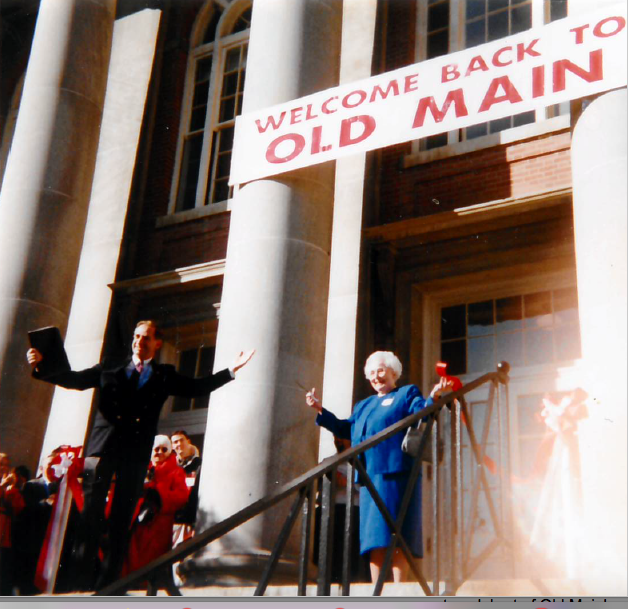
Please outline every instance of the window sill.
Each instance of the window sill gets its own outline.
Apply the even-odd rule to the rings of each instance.
[[[164,227],[186,222],[200,219],[209,216],[229,212],[232,208],[232,199],[215,203],[207,206],[196,208],[159,217],[156,220],[156,228]]]
[[[570,128],[570,115],[563,115],[536,123],[521,126],[470,140],[404,156],[402,160],[404,169],[423,164],[469,153],[496,146],[515,142]]]

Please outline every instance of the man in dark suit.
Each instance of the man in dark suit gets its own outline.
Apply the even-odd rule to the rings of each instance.
[[[107,369],[100,364],[86,370],[62,372],[43,378],[36,367],[43,359],[41,353],[35,349],[28,350],[27,358],[33,369],[33,376],[62,387],[79,390],[99,388],[98,409],[84,455],[83,489],[85,504],[75,548],[75,555],[84,577],[79,587],[92,589],[98,569],[98,549],[103,544],[104,558],[95,587],[99,589],[111,583],[118,577],[127,549],[130,528],[135,507],[141,495],[162,406],[169,396],[197,397],[209,394],[234,378],[235,373],[249,361],[255,351],[241,352],[231,368],[203,377],[193,379],[177,373],[174,366],[156,363],[153,359],[162,344],[162,334],[153,320],[139,321],[134,332],[132,358],[120,367]],[[115,487],[109,516],[105,524],[105,507],[112,479],[115,474]]]

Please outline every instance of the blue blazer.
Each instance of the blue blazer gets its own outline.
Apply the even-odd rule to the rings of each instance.
[[[327,429],[339,437],[351,440],[353,446],[369,438],[402,419],[432,404],[432,398],[425,399],[415,385],[408,385],[396,389],[382,397],[374,395],[357,403],[349,419],[339,419],[332,413],[325,409],[316,418],[317,424]],[[402,452],[401,445],[406,431],[402,431],[365,452],[366,469],[369,474],[393,473],[410,470],[413,458]]]

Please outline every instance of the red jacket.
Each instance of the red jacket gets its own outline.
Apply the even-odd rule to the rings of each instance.
[[[4,488],[0,488],[0,548],[11,548],[12,544],[11,535],[12,519],[21,512],[24,507],[24,501],[21,492],[15,485]]]
[[[174,451],[164,462],[156,466],[150,465],[149,470],[149,482],[145,484],[145,491],[152,488],[158,492],[162,506],[150,522],[135,522],[130,542],[128,555],[123,571],[123,575],[127,574],[140,568],[163,554],[172,548],[173,527],[175,512],[183,507],[187,502],[189,491],[186,482],[186,473],[176,462]],[[142,507],[142,499],[138,506],[138,513]]]

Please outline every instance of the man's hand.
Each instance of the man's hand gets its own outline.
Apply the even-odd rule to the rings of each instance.
[[[306,393],[306,401],[307,405],[315,409],[320,415],[322,412],[322,405],[318,399],[315,394],[315,388],[310,389],[312,390]]]
[[[30,365],[34,368],[42,361],[43,357],[41,353],[35,348],[30,348],[27,352],[27,359]]]
[[[253,356],[256,350],[254,349],[247,351],[242,351],[236,358],[233,365],[232,369],[234,374],[241,368],[247,364]]]

